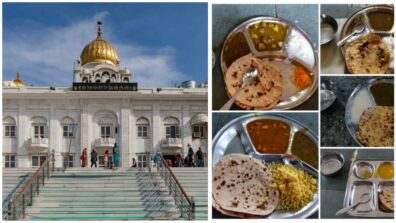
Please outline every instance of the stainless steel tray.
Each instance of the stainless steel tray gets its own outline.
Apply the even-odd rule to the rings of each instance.
[[[362,145],[358,139],[356,134],[358,130],[358,127],[359,123],[353,122],[352,117],[352,106],[357,94],[362,91],[367,91],[370,97],[370,103],[374,106],[372,107],[376,106],[376,103],[374,98],[372,94],[371,95],[370,87],[376,85],[374,84],[383,83],[389,83],[393,84],[394,83],[393,79],[388,79],[377,78],[373,79],[370,79],[370,80],[359,85],[355,88],[349,97],[347,103],[345,107],[345,122],[348,130],[353,139],[361,146],[363,147],[365,145]]]
[[[293,165],[297,168],[301,168],[317,180],[318,180],[318,170],[307,164],[294,158],[294,157],[290,155],[290,151],[293,137],[295,132],[302,131],[313,140],[317,145],[317,134],[297,121],[282,115],[256,114],[248,114],[235,119],[223,127],[216,135],[213,141],[212,146],[213,153],[212,156],[212,168],[214,168],[216,163],[225,155],[232,153],[237,153],[248,154],[253,157],[268,162],[272,162],[289,163]],[[258,119],[264,119],[262,118],[282,121],[289,124],[291,128],[290,140],[288,149],[285,154],[261,154],[256,150],[250,140],[246,131],[246,124],[251,121]],[[315,193],[313,200],[308,205],[302,209],[294,212],[292,211],[284,211],[276,210],[267,218],[307,218],[318,210],[319,200],[318,193]]]
[[[318,61],[317,50],[307,34],[300,28],[296,25],[286,20],[278,18],[261,16],[263,17],[255,17],[241,23],[229,33],[224,42],[221,54],[221,67],[224,75],[228,68],[224,59],[224,52],[230,38],[237,33],[243,33],[244,36],[247,42],[251,53],[255,56],[261,58],[265,58],[273,60],[274,56],[276,58],[274,63],[281,63],[290,64],[294,61],[305,67],[305,68],[311,72],[312,82],[311,86],[301,91],[299,91],[290,87],[291,81],[290,74],[286,72],[282,72],[284,86],[281,100],[274,109],[281,110],[294,108],[307,100],[316,91],[318,82]],[[248,32],[248,27],[259,22],[266,22],[279,23],[283,25],[287,28],[286,41],[281,50],[275,51],[257,51],[252,40]]]
[[[379,12],[390,13],[394,14],[394,7],[387,5],[373,5],[362,9],[358,11],[349,17],[343,26],[340,35],[340,40],[352,33],[356,28],[358,26],[362,24],[365,26],[365,31],[350,38],[348,40],[341,48],[341,52],[346,60],[344,54],[347,46],[354,41],[360,37],[369,33],[373,33],[378,35],[382,37],[390,36],[394,36],[394,23],[391,30],[387,31],[380,31],[375,29],[370,25],[369,18],[369,13],[375,12]],[[391,69],[386,73],[393,73],[395,70]],[[346,65],[346,69],[348,69],[347,67]]]
[[[384,161],[362,160],[355,160],[351,165],[348,178],[344,201],[343,205],[346,207],[350,205],[359,199],[360,195],[367,192],[371,194],[371,199],[368,203],[359,205],[355,208],[348,211],[347,214],[351,216],[360,217],[374,217],[379,218],[383,217],[388,218],[393,218],[395,212],[386,212],[380,209],[379,200],[379,194],[384,187],[389,187],[394,188],[394,180],[392,179],[390,180],[382,179],[376,176],[376,171],[378,167],[381,163],[388,162],[394,164],[394,161]],[[362,179],[355,175],[357,168],[358,163],[363,163],[362,165],[368,164],[373,170],[373,176],[367,179]]]

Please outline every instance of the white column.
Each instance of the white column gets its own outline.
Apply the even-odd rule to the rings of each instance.
[[[192,134],[190,120],[191,120],[190,109],[190,105],[183,105],[182,118],[181,134],[183,151],[184,158],[188,152],[188,149],[187,144],[191,144],[192,146]],[[196,149],[195,147],[194,150]]]
[[[130,115],[129,100],[125,99],[122,102],[120,120],[120,127],[118,133],[120,137],[121,162],[120,166],[125,167],[130,167],[129,147],[130,143],[129,144],[130,135],[129,126],[130,120]]]
[[[80,140],[81,144],[80,153],[79,157],[84,148],[87,148],[88,155],[89,155],[90,147],[90,126],[89,120],[90,118],[88,108],[89,107],[82,102],[84,101],[80,101],[80,105],[82,109],[81,111],[80,120],[81,125],[80,128]],[[78,161],[75,166],[81,166],[81,162],[79,159],[79,163]]]
[[[26,112],[26,102],[22,99],[18,105],[18,110],[17,131],[17,163],[17,167],[20,168],[26,168],[31,167],[31,162],[29,162],[28,147],[28,141],[31,136],[29,133],[30,129],[31,129]]]
[[[130,103],[129,110],[130,108],[129,119],[129,132],[130,130],[129,138],[130,136],[129,145],[130,145],[129,149],[130,161],[129,159],[130,165],[131,167],[132,165],[132,158],[135,158],[137,162],[137,159],[136,152],[138,148],[137,147],[137,141],[136,122],[136,118],[134,114],[134,112],[133,103]]]
[[[152,151],[150,152],[155,152],[160,151],[161,130],[161,123],[160,108],[160,104],[155,103],[153,106],[153,110],[152,115],[153,113],[152,120]]]
[[[51,103],[50,107],[49,118],[48,134],[47,136],[49,140],[49,153],[53,153],[51,152],[54,151],[55,163],[55,167],[59,168],[63,167],[63,158],[61,154],[59,143],[58,128],[58,122],[59,124],[58,118],[56,115],[55,105]]]

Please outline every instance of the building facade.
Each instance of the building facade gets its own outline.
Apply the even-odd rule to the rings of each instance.
[[[137,83],[132,83],[132,75],[128,68],[120,69],[117,53],[109,43],[102,39],[101,22],[98,22],[98,31],[97,38],[88,44],[74,64],[73,87],[27,87],[17,74],[16,80],[3,82],[3,168],[22,168],[37,167],[47,157],[49,153],[54,152],[57,167],[67,166],[80,166],[80,155],[85,147],[88,151],[88,161],[91,150],[95,149],[99,156],[99,165],[103,166],[103,155],[106,150],[112,151],[114,143],[118,143],[121,156],[121,167],[130,167],[134,157],[138,166],[143,166],[146,158],[146,152],[156,153],[161,152],[166,159],[175,160],[177,155],[186,156],[188,149],[187,145],[191,144],[195,152],[200,146],[207,158],[208,147],[207,88],[169,88],[141,89],[137,87]]]

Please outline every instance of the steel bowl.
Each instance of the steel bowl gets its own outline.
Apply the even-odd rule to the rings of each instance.
[[[322,14],[321,17],[321,31],[320,35],[321,39],[320,40],[320,44],[323,45],[328,43],[332,41],[335,37],[338,30],[338,24],[336,20],[332,17],[328,15],[324,14]],[[331,33],[328,34],[331,35],[327,38],[323,38],[324,32],[326,30],[328,30],[328,28],[331,28]]]
[[[320,163],[320,167],[322,175],[327,176],[334,176],[341,172],[342,169],[344,165],[344,158],[342,154],[334,151],[335,152],[326,152],[322,153]]]

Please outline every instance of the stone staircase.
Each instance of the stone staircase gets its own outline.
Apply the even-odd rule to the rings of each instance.
[[[116,171],[100,169],[80,168],[72,168],[64,172],[57,172],[51,175],[51,178],[41,190],[40,196],[36,197],[33,206],[27,209],[27,216],[26,220],[73,220],[77,221],[82,220],[148,220],[171,219],[179,219],[180,215],[174,204],[173,198],[169,194],[159,174],[140,171],[136,169],[120,169]]]
[[[185,190],[189,196],[193,196],[196,204],[196,212],[195,216],[197,220],[208,220],[208,168],[195,168],[187,167],[179,168],[181,167],[176,167],[171,169],[175,174],[182,186]]]
[[[31,175],[35,170],[35,169],[28,168],[30,169],[15,169],[17,168],[10,169],[12,168],[8,169],[3,168],[2,175],[2,197],[3,201],[8,198],[13,194],[17,194],[22,188],[25,182]]]
[[[31,168],[27,169],[23,168],[23,169],[10,168],[10,169],[3,168],[2,175],[2,218],[3,220],[7,220],[9,216],[8,217],[9,205],[9,201],[15,197],[22,189],[27,181],[34,172],[36,170]]]
[[[180,219],[180,212],[175,203],[159,173],[155,172],[150,173],[136,169],[120,169],[116,171],[91,168],[72,168],[64,172],[54,172],[44,187],[40,191],[40,195],[34,199],[33,206],[28,208],[26,214],[26,220],[72,220],[76,221],[83,220],[176,220]],[[180,173],[177,169],[177,175],[181,177],[180,181],[189,185],[186,189],[192,196],[196,196],[197,210],[196,215],[198,219],[207,219],[207,195],[205,199],[203,193],[207,194],[207,182],[204,187],[206,191],[202,191],[202,188],[198,189],[199,185],[193,186],[197,180],[193,181],[188,181],[186,176],[188,173],[180,168]],[[198,173],[202,183],[202,173]],[[201,207],[206,204],[205,208]]]

